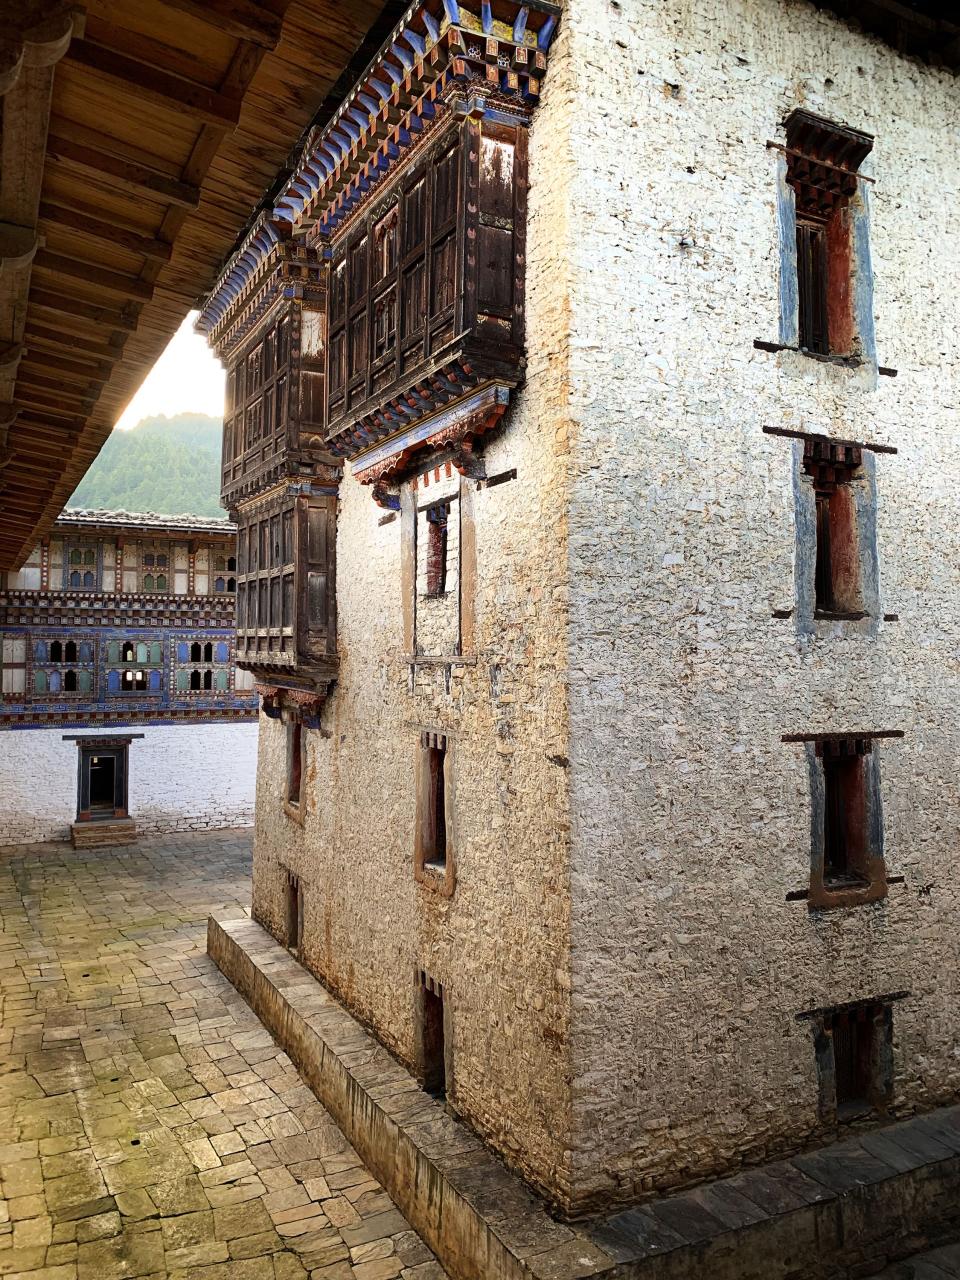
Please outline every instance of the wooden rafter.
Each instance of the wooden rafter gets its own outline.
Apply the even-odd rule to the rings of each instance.
[[[192,16],[238,39],[247,41],[265,50],[274,50],[279,40],[282,27],[283,9],[264,0],[259,3],[255,0],[162,0],[167,7]]]
[[[234,128],[239,120],[240,100],[183,77],[172,74],[146,62],[131,57],[117,49],[110,48],[86,39],[75,39],[71,44],[67,57],[68,61],[125,86],[138,101],[191,116],[204,122],[225,128]]]
[[[29,316],[25,333],[25,343],[31,350],[37,347],[50,348],[55,352],[67,349],[78,358],[100,359],[112,362],[121,358],[126,337],[122,337],[113,343],[96,341],[87,335],[75,335],[59,329],[47,328],[37,316]]]
[[[153,296],[154,288],[140,279],[120,272],[107,270],[91,262],[69,255],[41,250],[35,255],[34,264],[36,268],[89,283],[108,292],[139,301],[149,301]]]
[[[110,361],[93,359],[88,363],[43,350],[34,346],[28,336],[27,343],[27,352],[30,366],[50,369],[69,376],[74,375],[90,378],[98,378],[102,383],[109,375],[113,366]]]
[[[93,305],[67,295],[49,292],[43,289],[35,289],[31,291],[30,300],[33,305],[48,311],[76,317],[89,323],[81,328],[81,332],[86,332],[90,323],[110,329],[118,329],[133,333],[137,327],[136,316],[125,310]]]
[[[154,200],[191,209],[198,207],[200,200],[200,191],[197,186],[174,179],[156,170],[98,149],[51,136],[47,149],[49,159],[66,163],[107,178],[124,190],[138,192]]]
[[[95,206],[88,206],[79,201],[74,201],[72,209],[50,202],[40,201],[39,214],[42,222],[63,227],[84,238],[118,246],[145,257],[165,262],[170,260],[174,247],[167,242],[126,229],[99,216]]]

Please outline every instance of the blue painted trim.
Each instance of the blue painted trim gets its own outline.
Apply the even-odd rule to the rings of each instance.
[[[554,15],[550,15],[538,33],[538,48],[545,53],[549,48],[553,35],[557,25],[557,20]]]
[[[797,347],[799,343],[799,294],[797,270],[796,223],[796,209],[795,194],[787,179],[787,157],[781,153],[777,153],[777,212],[780,240],[779,269],[779,342],[787,346]]]
[[[854,318],[862,359],[877,366],[874,301],[874,281],[870,241],[870,195],[867,183],[858,182],[858,196],[851,202],[852,224],[851,230],[853,253],[853,300]]]

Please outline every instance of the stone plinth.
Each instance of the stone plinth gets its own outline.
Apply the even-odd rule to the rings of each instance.
[[[859,1136],[633,1208],[612,1217],[568,1224],[558,1222],[520,1180],[509,1172],[470,1129],[419,1088],[412,1076],[269,934],[252,920],[215,920],[208,921],[208,952],[274,1035],[365,1162],[455,1280],[692,1280],[709,1276],[711,1280],[840,1280],[859,1275],[947,1238],[960,1229],[960,1106],[863,1132]]]

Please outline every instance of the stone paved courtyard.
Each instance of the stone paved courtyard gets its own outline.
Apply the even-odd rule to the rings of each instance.
[[[444,1273],[247,1006],[205,955],[205,923],[209,912],[247,914],[251,855],[249,831],[143,839],[136,846],[80,853],[63,844],[0,849],[0,1038],[0,1276],[50,1280],[103,1280],[145,1276],[200,1280],[444,1280]]]

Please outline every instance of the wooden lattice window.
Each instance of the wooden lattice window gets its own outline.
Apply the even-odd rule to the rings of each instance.
[[[787,140],[787,179],[794,191],[796,214],[796,250],[800,348],[815,354],[849,355],[856,341],[852,300],[853,247],[850,203],[857,194],[859,166],[872,149],[873,139],[867,134],[827,121],[798,108],[785,121]]]

